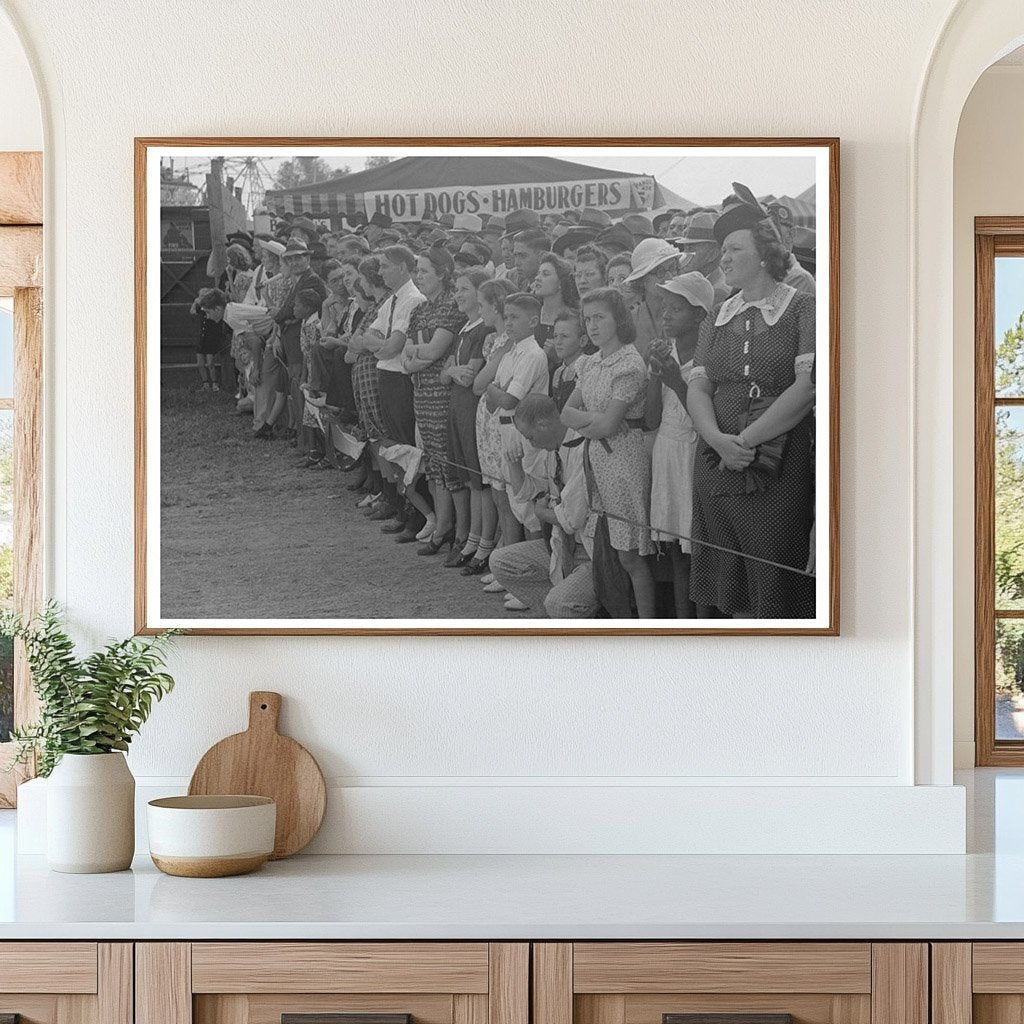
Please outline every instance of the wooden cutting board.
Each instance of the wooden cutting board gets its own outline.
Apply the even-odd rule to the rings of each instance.
[[[282,702],[280,693],[257,691],[249,694],[249,724],[247,730],[227,737],[213,746],[199,761],[189,784],[188,795],[235,794],[258,795],[273,798],[278,806],[273,860],[290,856],[307,846],[320,828],[326,809],[326,789],[322,772],[312,755],[295,740],[278,733],[278,723]]]

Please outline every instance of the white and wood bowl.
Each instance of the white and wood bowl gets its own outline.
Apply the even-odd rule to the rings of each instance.
[[[276,804],[270,797],[219,794],[171,797],[149,801],[147,811],[150,851],[154,865],[167,874],[188,877],[223,877],[247,873],[260,867],[272,855],[275,840]]]

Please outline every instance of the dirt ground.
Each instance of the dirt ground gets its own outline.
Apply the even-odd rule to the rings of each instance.
[[[161,398],[161,612],[165,618],[509,618],[499,595],[484,594],[478,577],[462,577],[458,571],[441,567],[446,551],[432,557],[416,557],[417,544],[398,545],[354,507],[358,498],[344,488],[353,476],[298,468],[299,452],[280,440],[263,442],[251,438],[252,416],[236,416],[230,395],[197,390],[193,383],[165,382]]]

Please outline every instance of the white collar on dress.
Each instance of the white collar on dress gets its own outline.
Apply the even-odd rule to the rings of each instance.
[[[397,289],[393,294],[396,304],[398,298],[409,296],[416,294],[422,296],[415,284],[414,280],[411,278]]]
[[[482,317],[477,317],[472,323],[468,323],[462,328],[460,333],[466,333],[470,330],[474,328],[482,323]]]
[[[767,325],[772,326],[778,321],[787,308],[796,290],[782,282],[778,282],[775,288],[764,298],[752,301],[744,301],[742,292],[738,292],[723,302],[714,325],[721,327],[747,308],[759,308]]]

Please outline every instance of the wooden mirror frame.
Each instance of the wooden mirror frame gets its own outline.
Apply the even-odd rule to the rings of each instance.
[[[43,245],[42,212],[42,154],[37,152],[0,153],[0,297],[14,299],[14,401],[1,404],[2,408],[14,408],[14,608],[23,618],[33,616],[41,607],[43,584],[42,524],[42,397],[43,340],[42,269]],[[14,693],[14,720],[16,727],[33,720],[39,708],[31,683],[23,648],[19,645],[15,652]],[[35,773],[31,763],[12,772],[0,771],[0,807],[15,807],[17,786]],[[14,743],[0,743],[0,769],[7,766],[15,754]]]

